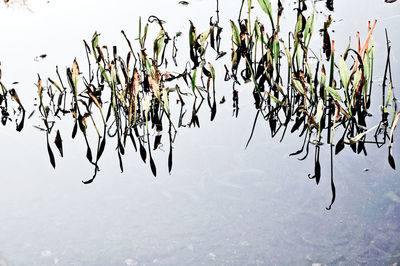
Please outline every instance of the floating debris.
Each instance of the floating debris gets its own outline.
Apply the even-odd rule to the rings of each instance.
[[[34,59],[34,61],[36,61],[37,62],[42,60],[46,58],[48,56],[45,54],[41,54],[43,55],[36,56]]]

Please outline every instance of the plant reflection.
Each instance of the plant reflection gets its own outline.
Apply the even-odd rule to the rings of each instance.
[[[179,73],[168,69],[168,58],[172,59],[176,68],[178,52],[176,44],[182,33],[177,33],[172,39],[163,26],[165,22],[154,16],[150,16],[145,27],[139,19],[139,35],[137,39],[141,50],[135,51],[127,35],[122,31],[130,50],[125,57],[119,54],[116,46],[110,48],[100,45],[99,35],[96,31],[89,44],[84,42],[87,57],[88,75],[83,75],[76,59],[64,75],[56,69],[56,79],[47,78],[45,86],[39,75],[37,84],[38,92],[38,111],[43,124],[40,128],[46,133],[47,149],[52,167],[56,166],[50,138],[55,137],[55,144],[62,157],[63,153],[61,133],[58,129],[54,134],[55,121],[60,120],[66,115],[73,116],[72,138],[82,137],[86,145],[86,158],[94,169],[93,176],[82,183],[92,183],[100,169],[99,163],[107,144],[115,146],[121,172],[124,168],[123,157],[130,141],[135,151],[139,151],[142,161],[149,164],[154,177],[158,173],[152,152],[162,149],[168,151],[168,169],[171,173],[173,162],[173,149],[177,130],[181,127],[200,127],[199,109],[207,105],[211,112],[210,121],[215,119],[217,112],[216,85],[216,73],[213,64],[227,53],[220,50],[222,28],[219,24],[219,13],[217,0],[217,19],[211,18],[209,27],[200,33],[191,20],[188,35],[190,60]],[[367,123],[371,101],[374,53],[374,41],[372,35],[376,22],[368,23],[368,33],[362,46],[359,33],[355,49],[349,44],[339,60],[335,60],[335,41],[330,39],[329,28],[333,18],[329,15],[320,32],[323,37],[322,49],[326,59],[318,58],[310,48],[310,41],[314,33],[314,11],[306,18],[303,13],[308,9],[304,0],[298,2],[296,23],[286,43],[281,38],[279,25],[284,8],[278,0],[276,16],[269,0],[258,0],[259,5],[269,18],[269,25],[262,24],[259,19],[251,19],[252,1],[247,0],[247,18],[242,18],[245,1],[243,0],[237,22],[230,20],[232,35],[231,66],[225,65],[225,80],[232,83],[233,116],[239,116],[239,95],[237,87],[249,82],[253,84],[253,95],[256,112],[252,129],[246,147],[251,141],[257,121],[263,120],[269,125],[271,136],[283,140],[287,132],[297,133],[302,140],[300,149],[290,155],[303,160],[309,155],[310,149],[314,149],[314,173],[307,176],[318,184],[321,178],[320,150],[323,143],[330,145],[330,171],[332,198],[329,210],[336,198],[333,171],[333,155],[339,153],[346,147],[350,147],[353,152],[367,154],[365,144],[376,144],[379,148],[388,142],[388,160],[391,167],[395,170],[395,162],[392,154],[393,134],[400,116],[393,91],[390,61],[390,44],[387,36],[387,60],[382,88],[381,122],[368,129]],[[17,131],[23,130],[25,111],[14,89],[7,90],[1,81],[0,74],[2,121],[4,126],[10,119],[8,99],[12,98],[17,104],[13,113],[22,115],[17,124]],[[149,27],[155,25],[160,29],[152,44],[151,52],[146,48]],[[311,58],[319,60],[313,70],[310,65]],[[326,7],[333,11],[333,1],[326,1]],[[179,105],[179,113],[173,113],[171,106]],[[367,139],[367,134],[374,136],[373,140]],[[211,52],[216,60],[209,60]],[[94,133],[97,142],[91,142]],[[167,137],[168,146],[162,142]],[[219,104],[226,101],[224,96]]]

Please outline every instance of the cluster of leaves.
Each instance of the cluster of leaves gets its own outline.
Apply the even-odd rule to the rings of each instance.
[[[16,91],[14,88],[8,89],[5,86],[2,81],[2,72],[0,68],[0,103],[1,119],[1,123],[4,127],[9,122],[15,121],[16,125],[16,129],[19,133],[23,129],[24,125],[25,117],[26,112]],[[12,85],[18,84],[18,82],[14,82]]]
[[[95,32],[90,43],[84,42],[87,56],[88,68],[88,75],[84,76],[80,70],[77,60],[73,61],[72,67],[66,69],[67,88],[57,68],[57,80],[47,79],[47,86],[43,86],[40,76],[37,83],[39,103],[38,107],[44,127],[37,127],[46,132],[47,148],[52,166],[56,166],[54,155],[49,141],[56,121],[69,114],[73,117],[72,139],[80,132],[86,144],[86,158],[94,167],[94,175],[89,179],[82,182],[87,184],[94,180],[99,170],[98,163],[105,149],[108,138],[116,138],[115,146],[121,171],[123,171],[123,156],[127,147],[127,138],[132,143],[134,150],[139,151],[142,161],[149,162],[152,173],[156,176],[157,169],[151,152],[164,146],[161,141],[164,132],[168,132],[169,142],[168,169],[172,170],[172,152],[177,128],[184,126],[200,126],[197,114],[205,98],[211,110],[211,120],[215,118],[216,110],[215,83],[215,72],[212,64],[205,60],[208,42],[219,57],[223,53],[219,51],[222,28],[218,26],[218,21],[210,21],[210,26],[204,33],[197,35],[195,26],[190,22],[189,42],[191,62],[188,62],[182,72],[177,73],[162,69],[168,67],[167,48],[172,41],[172,59],[177,67],[176,57],[177,53],[176,40],[180,34],[177,34],[171,39],[164,28],[164,22],[152,15],[143,29],[139,20],[138,52],[134,51],[131,42],[122,30],[130,50],[124,58],[120,57],[114,45],[110,53],[108,47],[99,45],[99,34]],[[152,58],[148,54],[146,43],[148,29],[151,24],[158,25],[159,31],[152,44]],[[171,116],[171,96],[181,108],[179,116]],[[184,123],[186,111],[185,107],[189,101],[193,101],[193,108],[188,123]],[[61,133],[57,130],[54,141],[62,157],[62,142]],[[97,144],[91,144],[89,133],[91,127],[97,136]],[[180,88],[180,84],[185,84],[188,91]],[[177,123],[172,120],[177,117]]]
[[[269,0],[257,0],[260,6],[269,17],[271,33],[266,33],[266,27],[257,19],[251,23],[252,0],[247,0],[248,8],[248,19],[238,19],[238,25],[231,20],[232,34],[232,67],[227,73],[233,80],[234,95],[236,94],[235,85],[240,84],[240,76],[244,82],[252,81],[254,85],[253,93],[257,112],[249,142],[260,114],[269,125],[272,137],[276,136],[278,132],[282,132],[281,141],[290,126],[290,133],[300,132],[299,136],[304,138],[302,149],[290,155],[306,154],[299,160],[303,160],[308,156],[310,145],[315,146],[315,165],[314,174],[308,176],[319,183],[321,176],[321,168],[319,160],[319,154],[322,143],[322,133],[326,132],[326,142],[331,148],[331,174],[332,204],[335,199],[335,188],[333,180],[333,145],[337,154],[348,145],[354,152],[367,154],[365,144],[372,143],[382,147],[389,140],[389,163],[395,169],[395,164],[391,152],[393,133],[399,118],[395,104],[390,105],[390,101],[396,102],[392,92],[392,82],[390,81],[387,95],[384,87],[382,93],[382,119],[377,125],[367,129],[367,117],[372,115],[368,112],[370,107],[372,86],[374,51],[374,43],[372,35],[376,22],[368,23],[368,34],[362,47],[357,33],[357,49],[350,48],[350,43],[337,63],[335,59],[334,41],[330,39],[329,30],[332,19],[330,15],[320,31],[323,37],[322,49],[326,58],[316,56],[310,48],[310,41],[314,32],[314,9],[308,17],[303,16],[307,8],[304,0],[298,1],[297,16],[297,23],[286,44],[279,38],[279,23],[284,8],[279,0],[276,20]],[[281,66],[287,66],[287,83],[283,82]],[[374,141],[367,140],[366,135],[375,130]],[[335,144],[334,136],[339,127],[341,136]],[[310,58],[317,59],[315,69],[311,69]],[[244,61],[242,70],[238,67],[242,58]],[[390,113],[393,117],[391,123],[387,120]]]

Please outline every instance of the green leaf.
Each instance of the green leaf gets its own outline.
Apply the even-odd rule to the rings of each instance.
[[[248,12],[250,15],[252,4],[252,0],[247,0],[248,8]]]
[[[305,95],[304,89],[302,83],[297,79],[293,78],[292,82],[295,87],[299,93],[300,92],[303,95]]]
[[[161,52],[164,44],[165,37],[165,33],[164,30],[160,30],[160,31],[157,36],[155,40],[154,39],[153,49],[155,60],[159,59],[158,58],[158,56]]]
[[[239,47],[241,43],[240,34],[238,29],[234,22],[231,20],[230,22],[232,30],[233,38],[234,41],[237,46]]]
[[[388,86],[388,93],[387,100],[385,106],[386,107],[388,106],[392,95],[392,83],[390,82]]]
[[[192,89],[193,93],[195,92],[196,84],[196,80],[197,70],[196,68],[193,72],[192,80],[191,81]]]
[[[79,69],[78,65],[76,61],[76,59],[74,59],[72,67],[72,80],[74,85],[75,93],[76,94],[78,79],[79,81]]]
[[[343,101],[340,95],[339,94],[334,88],[327,86],[326,89],[329,94],[334,98],[340,102],[344,102]]]
[[[287,57],[288,63],[288,67],[291,68],[292,66],[292,56],[289,50],[284,46],[284,50]]]
[[[268,16],[271,22],[273,29],[274,27],[274,25],[272,11],[270,0],[258,0],[258,2],[261,7]]]
[[[276,34],[274,35],[273,48],[273,52],[275,64],[277,64],[280,51],[279,43],[278,34]]]
[[[339,70],[341,80],[345,90],[348,88],[349,78],[349,71],[346,63],[343,57],[341,55],[340,59],[340,63]]]
[[[264,93],[270,97],[275,103],[282,105],[283,103],[277,98],[273,95],[266,91]]]
[[[163,95],[162,93],[163,101],[164,105],[167,110],[168,114],[169,117],[170,115],[169,102],[168,97],[168,93],[166,89],[167,88],[163,88]]]
[[[204,32],[200,35],[200,39],[201,51],[205,50],[204,49],[204,45],[206,41],[209,36],[211,31],[211,26],[209,29]]]
[[[305,28],[304,39],[303,39],[306,44],[307,48],[308,47],[313,33],[314,17],[315,9],[313,9],[311,16],[309,16],[306,22]]]
[[[351,100],[352,104],[354,101],[354,99],[357,88],[361,80],[362,73],[363,72],[359,69],[358,68],[354,75],[353,80],[353,90]]]

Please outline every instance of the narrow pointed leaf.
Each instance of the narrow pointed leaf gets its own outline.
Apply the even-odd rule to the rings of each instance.
[[[156,167],[152,157],[150,155],[150,164],[151,170],[154,176],[156,177]]]
[[[61,157],[63,157],[63,151],[62,140],[59,130],[57,130],[55,141],[54,141],[56,146],[58,149],[60,153]]]
[[[47,148],[50,161],[50,162],[54,169],[56,167],[54,155],[48,141],[47,142]]]

